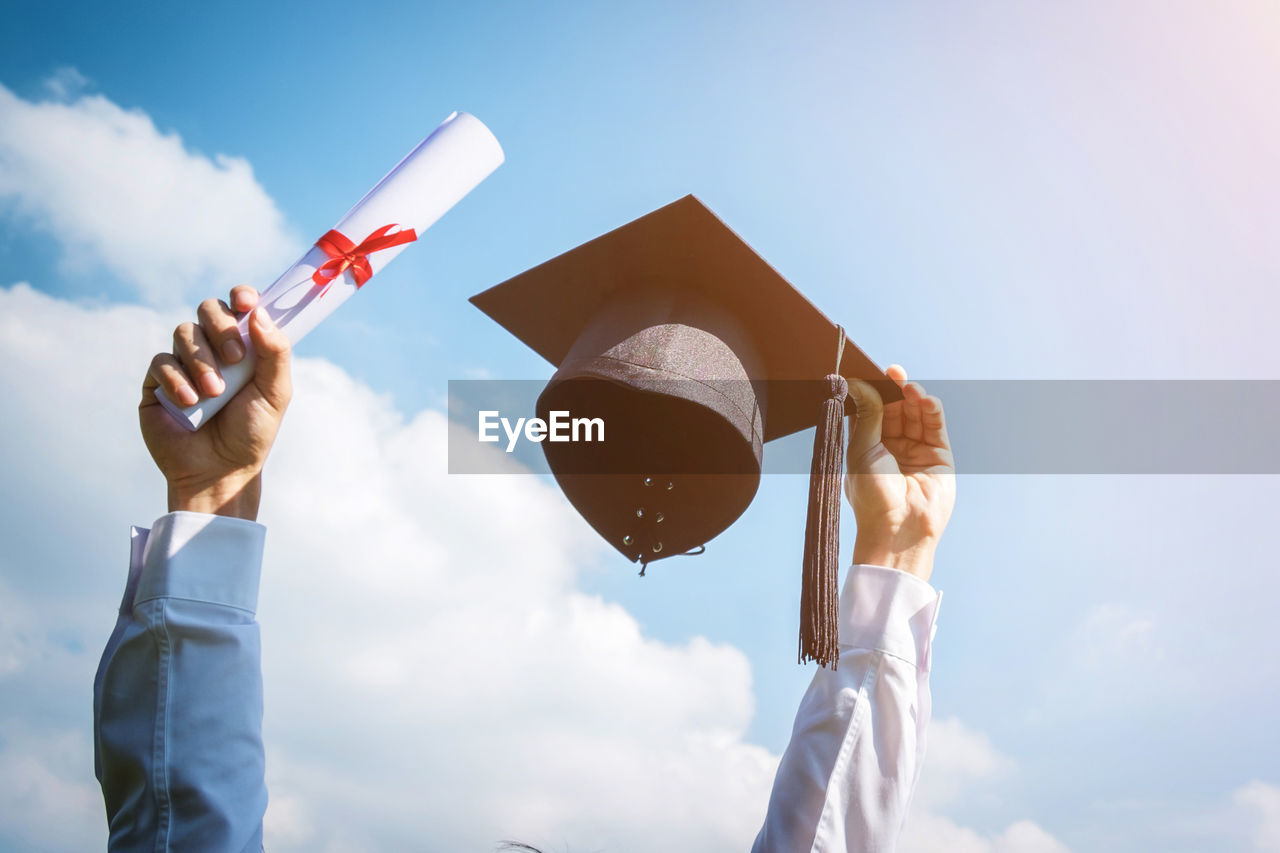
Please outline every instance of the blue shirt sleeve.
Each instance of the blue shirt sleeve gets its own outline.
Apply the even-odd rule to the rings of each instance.
[[[180,512],[161,517],[150,531],[135,527],[128,579],[117,622],[104,651],[94,684],[95,763],[109,819],[109,851],[260,851],[267,798],[261,729],[263,708],[259,629],[255,618],[265,527],[243,520]]]

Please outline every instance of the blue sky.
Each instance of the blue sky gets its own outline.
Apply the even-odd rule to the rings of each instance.
[[[162,493],[129,422],[136,379],[173,324],[200,299],[241,280],[268,282],[449,111],[474,112],[504,144],[506,164],[300,347],[299,398],[283,435],[263,514],[280,567],[263,597],[300,595],[316,609],[275,629],[280,710],[309,707],[285,672],[295,664],[346,691],[368,688],[374,667],[325,668],[327,635],[363,631],[405,671],[431,674],[430,691],[373,680],[411,708],[438,699],[462,719],[483,705],[484,668],[456,672],[373,623],[333,612],[351,569],[304,545],[295,502],[354,488],[378,508],[330,519],[335,531],[424,549],[441,585],[460,594],[476,566],[538,600],[580,640],[597,618],[664,701],[632,697],[622,667],[593,693],[564,668],[545,675],[569,704],[655,701],[653,730],[593,729],[620,755],[669,747],[697,781],[778,755],[809,673],[793,664],[804,478],[769,476],[750,511],[702,556],[637,579],[542,482],[519,476],[478,484],[438,475],[447,426],[438,418],[449,378],[546,378],[552,369],[466,302],[470,294],[691,191],[696,194],[882,363],[901,361],[919,378],[1277,378],[1274,283],[1280,270],[1279,14],[1263,4],[944,4],[383,4],[367,10],[340,4],[22,4],[8,12],[0,78],[0,260],[5,358],[5,534],[13,545],[0,567],[9,625],[0,629],[1,762],[42,784],[0,786],[0,846],[75,850],[86,835],[61,835],[21,815],[76,806],[87,834],[99,814],[83,758],[87,686],[123,570],[123,531],[162,512]],[[934,580],[946,592],[933,685],[939,726],[910,849],[1121,851],[1158,837],[1162,850],[1280,850],[1280,745],[1268,724],[1280,711],[1268,602],[1279,592],[1270,527],[1278,501],[1275,477],[965,477]],[[312,783],[304,769],[348,770],[374,791],[396,779],[389,745],[330,751],[304,731],[278,738],[276,847],[301,849],[341,827],[349,849],[425,832],[412,809],[361,808],[362,798]],[[528,804],[539,778],[532,763],[499,793],[479,771],[457,790],[508,804],[506,833],[545,832],[541,842],[591,850],[664,813],[661,800],[610,813],[608,799],[541,813]],[[756,830],[750,789],[719,807],[730,830],[699,816],[668,817],[672,843],[727,850]],[[302,459],[337,418],[374,446],[318,475]],[[500,825],[443,808],[439,845],[497,838]],[[511,712],[512,743],[539,742],[557,720]],[[690,732],[733,734],[714,760],[675,746]],[[95,433],[56,414],[77,393],[101,422]],[[424,759],[477,763],[488,753],[478,745]],[[418,591],[409,554],[390,582]],[[360,711],[315,722],[359,731]],[[50,536],[52,518],[75,520],[75,536]],[[431,478],[427,494],[407,476],[423,464]],[[564,753],[570,779],[590,775]]]

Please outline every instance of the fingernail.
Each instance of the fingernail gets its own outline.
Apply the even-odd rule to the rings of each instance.
[[[275,325],[270,316],[269,312],[264,307],[260,306],[253,311],[255,321],[259,323],[263,328],[269,331],[275,330]]]
[[[184,407],[189,407],[194,405],[198,402],[199,398],[194,389],[188,385],[182,385],[177,391],[177,402]]]
[[[215,374],[210,372],[202,375],[200,379],[201,386],[207,396],[214,397],[221,393],[224,387],[222,380]]]
[[[238,338],[233,338],[223,343],[222,350],[224,360],[230,363],[235,363],[242,359],[245,354],[244,346]]]

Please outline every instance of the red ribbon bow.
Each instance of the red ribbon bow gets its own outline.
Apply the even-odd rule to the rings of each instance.
[[[330,230],[315,243],[330,258],[316,270],[312,277],[315,284],[325,286],[320,296],[326,294],[333,281],[349,268],[352,272],[358,290],[373,274],[367,255],[394,246],[416,241],[417,235],[414,229],[407,229],[391,234],[387,233],[399,225],[389,224],[374,231],[358,246],[337,230]]]

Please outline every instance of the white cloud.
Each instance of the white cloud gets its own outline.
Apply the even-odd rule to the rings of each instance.
[[[274,696],[269,732],[289,731],[278,750],[276,789],[311,801],[323,837],[342,824],[373,848],[399,844],[410,826],[449,849],[479,849],[504,836],[537,837],[552,845],[641,849],[744,849],[758,825],[776,758],[742,741],[752,710],[750,668],[740,651],[699,640],[675,647],[646,639],[626,610],[576,591],[576,571],[598,547],[592,535],[548,486],[530,477],[449,477],[444,454],[448,421],[431,410],[404,422],[379,398],[329,364],[305,362],[297,369],[299,392],[270,474],[271,561],[262,604],[266,675]],[[364,758],[328,748],[339,731]]]
[[[1029,821],[1020,821],[1010,826],[995,839],[991,853],[1070,853],[1068,848],[1036,824]]]
[[[995,836],[985,836],[943,817],[926,814],[913,818],[904,831],[900,848],[903,853],[1070,853],[1070,849],[1034,822],[1024,820],[1013,824]]]
[[[103,847],[105,823],[101,797],[91,775],[87,777],[83,759],[89,748],[87,731],[66,730],[34,725],[31,721],[9,717],[0,721],[0,729],[4,734],[4,748],[0,750],[0,839],[11,837],[25,849],[87,850]]]
[[[1093,672],[1118,666],[1127,666],[1138,661],[1149,663],[1159,652],[1155,623],[1151,616],[1126,605],[1114,603],[1094,605],[1086,612],[1071,639],[1080,666]]]
[[[1280,788],[1260,781],[1254,781],[1233,792],[1234,803],[1247,811],[1252,819],[1252,849],[1258,853],[1280,853]]]
[[[1115,718],[1122,713],[1135,721],[1145,708],[1169,701],[1182,690],[1181,675],[1176,655],[1169,651],[1171,642],[1177,638],[1160,618],[1145,609],[1121,602],[1107,602],[1086,606],[1053,644],[1051,664],[1044,667],[1039,706],[1034,713],[1056,719]]]
[[[915,803],[926,808],[944,807],[956,803],[962,795],[981,785],[994,786],[1008,780],[1016,769],[1014,762],[994,748],[987,736],[966,726],[956,718],[939,718],[931,722],[928,732],[926,769],[922,776],[915,795]]]
[[[953,818],[986,793],[1009,790],[1017,772],[1016,763],[994,747],[988,737],[953,718],[943,718],[932,721],[928,734],[927,758],[901,844],[902,853],[1070,853],[1067,847],[1034,822],[1020,819],[992,836],[962,825]]]
[[[0,203],[7,202],[18,216],[55,236],[66,253],[65,260],[88,276],[105,267],[155,305],[184,304],[242,281],[269,282],[300,254],[300,245],[270,197],[256,181],[248,161],[218,153],[211,158],[188,150],[177,133],[163,133],[144,112],[124,109],[101,95],[79,94],[87,81],[73,69],[63,68],[46,82],[53,100],[28,102],[0,84]]]
[[[82,94],[93,82],[74,67],[68,66],[60,66],[44,80],[44,89],[56,100],[68,100]]]
[[[901,853],[1070,853],[1070,849],[1036,824],[1029,821],[1020,821],[1011,825],[998,835],[987,837],[945,818],[934,815],[922,815],[909,823],[902,839]]]
[[[30,613],[22,607],[23,602],[6,585],[0,577],[0,612],[5,613],[5,619],[0,622],[0,679],[15,674],[29,665],[31,656],[32,634],[35,627]]]

